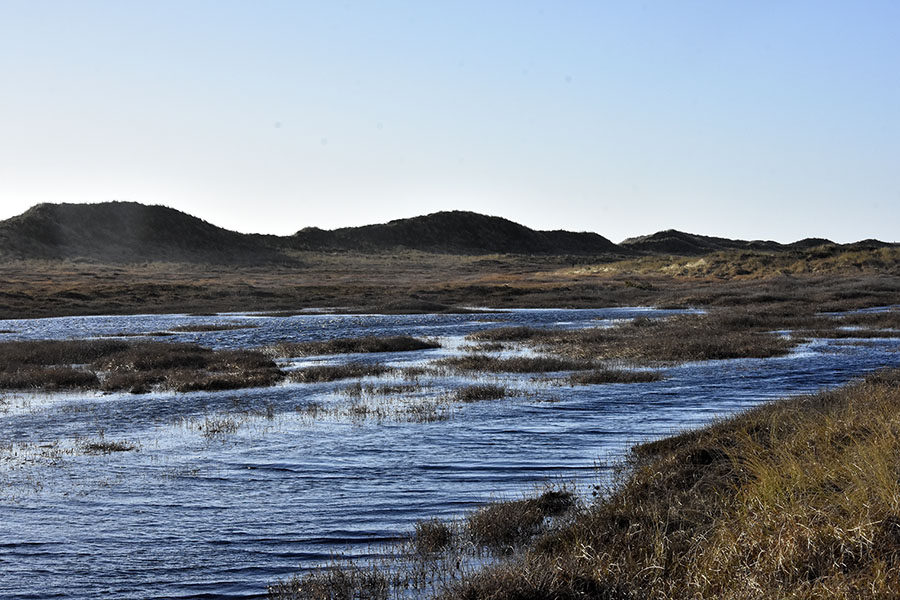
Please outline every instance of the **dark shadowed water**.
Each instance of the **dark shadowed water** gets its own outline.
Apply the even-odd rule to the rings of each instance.
[[[248,598],[264,596],[266,584],[322,562],[338,552],[365,553],[377,542],[393,540],[409,531],[418,518],[455,516],[489,499],[514,497],[548,480],[595,482],[604,475],[595,466],[598,458],[616,460],[632,443],[690,428],[772,398],[835,386],[879,367],[900,365],[897,340],[810,342],[786,358],[695,363],[664,369],[666,379],[656,383],[568,387],[552,376],[486,376],[477,381],[511,386],[520,394],[500,401],[461,404],[446,400],[446,392],[468,381],[448,373],[419,374],[415,389],[359,400],[341,391],[352,383],[292,384],[266,389],[178,394],[5,394],[0,401],[0,598]],[[248,347],[289,340],[404,334],[441,339],[442,349],[407,353],[314,358],[302,362],[364,360],[416,366],[459,351],[466,333],[506,324],[564,327],[598,326],[619,319],[666,314],[644,309],[532,310],[473,315],[361,316],[307,315],[285,318],[232,315],[213,317],[164,316],[84,317],[0,322],[1,339],[68,338],[163,330],[181,324],[234,322],[259,324],[253,329],[176,335],[166,341],[193,341],[216,347]],[[310,411],[309,406],[346,407],[363,402],[378,404],[384,409],[378,417]],[[420,402],[440,402],[446,419],[420,423],[405,409]],[[86,441],[120,440],[137,446],[136,451],[96,454],[84,452]],[[220,433],[207,431],[220,419],[233,425]]]

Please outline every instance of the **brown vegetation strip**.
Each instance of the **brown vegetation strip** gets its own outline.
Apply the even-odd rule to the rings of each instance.
[[[53,340],[0,342],[0,389],[100,389],[106,391],[129,391],[133,393],[147,393],[154,387],[184,392],[198,390],[219,390],[270,385],[283,378],[283,374],[270,358],[257,351],[245,350],[214,350],[194,344],[173,344],[151,341],[105,340]]]
[[[784,316],[777,320],[757,314],[734,311],[728,313],[723,311],[707,315],[686,315],[660,319],[641,318],[612,327],[571,330],[559,330],[528,328],[503,328],[479,332],[470,336],[475,339],[510,340],[525,342],[542,350],[585,361],[615,359],[642,363],[655,362],[679,362],[705,360],[744,358],[764,358],[786,354],[799,340],[786,338],[770,331],[776,326],[784,324]]]
[[[356,363],[349,363],[340,365],[322,365],[304,368],[289,372],[289,376],[292,381],[303,383],[328,382],[345,379],[382,375],[391,371],[388,367],[378,364]]]
[[[279,343],[271,347],[271,351],[275,356],[284,358],[300,356],[357,353],[398,352],[439,348],[441,344],[432,340],[425,340],[408,336],[397,336],[383,337],[367,336],[356,338],[340,338],[323,341],[313,341],[292,343],[288,342]]]

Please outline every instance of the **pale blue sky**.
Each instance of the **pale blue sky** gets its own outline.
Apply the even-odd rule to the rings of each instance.
[[[459,208],[503,216],[532,227],[595,231],[614,240],[671,228],[713,235],[786,241],[818,235],[845,242],[868,237],[900,239],[900,2],[683,1],[613,2],[434,2],[0,1],[0,219],[12,216],[39,202],[93,202],[116,199],[167,205],[239,231],[287,234],[312,224],[330,229]]]

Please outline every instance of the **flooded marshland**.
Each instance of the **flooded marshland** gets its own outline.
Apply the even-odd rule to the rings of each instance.
[[[155,598],[264,597],[267,583],[325,563],[336,554],[364,555],[410,532],[419,519],[457,516],[494,498],[513,498],[548,481],[594,483],[605,476],[597,461],[615,461],[633,443],[695,427],[768,399],[822,389],[882,367],[900,365],[898,339],[813,339],[776,358],[709,361],[655,367],[662,378],[641,383],[572,385],[566,373],[472,373],[446,368],[446,359],[473,353],[472,333],[493,327],[578,328],[610,325],[642,317],[662,317],[676,312],[644,309],[526,310],[455,315],[394,316],[307,314],[286,317],[260,315],[85,317],[0,322],[0,340],[149,337],[170,342],[194,342],[215,349],[240,349],[341,338],[408,335],[437,342],[440,347],[409,351],[278,358],[279,366],[289,373],[319,366],[378,365],[377,374],[331,381],[300,381],[290,377],[271,387],[219,391],[130,393],[72,392],[6,392],[0,395],[0,598]],[[532,356],[533,350],[506,343],[480,346],[477,351],[499,357]],[[498,393],[465,393],[474,388]]]

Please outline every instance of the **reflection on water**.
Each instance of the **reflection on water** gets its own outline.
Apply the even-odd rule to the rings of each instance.
[[[471,381],[445,372],[402,371],[460,351],[465,334],[487,327],[511,325],[578,327],[602,325],[610,320],[667,313],[645,309],[527,310],[488,314],[388,316],[312,314],[294,317],[161,315],[122,317],[83,317],[0,322],[1,339],[70,338],[167,331],[177,326],[210,323],[250,323],[252,328],[177,334],[163,338],[228,348],[366,335],[409,335],[440,338],[442,349],[392,354],[311,358],[297,363],[371,360],[400,368],[400,374],[363,383],[288,384],[271,388],[208,393],[132,395],[66,394],[53,395],[5,394],[0,401],[0,598],[144,598],[263,597],[266,584],[344,551],[363,553],[379,542],[396,539],[424,517],[457,515],[494,497],[511,497],[547,480],[597,481],[596,459],[615,458],[634,442],[694,427],[767,399],[837,385],[873,369],[900,364],[897,340],[811,342],[787,357],[688,364],[665,369],[663,382],[567,387],[547,376],[489,375],[477,382],[509,386],[514,394],[500,401],[454,403],[447,392]],[[126,442],[137,449],[123,452],[87,451],[97,442]],[[414,412],[429,402],[447,413],[437,419],[416,418]]]

